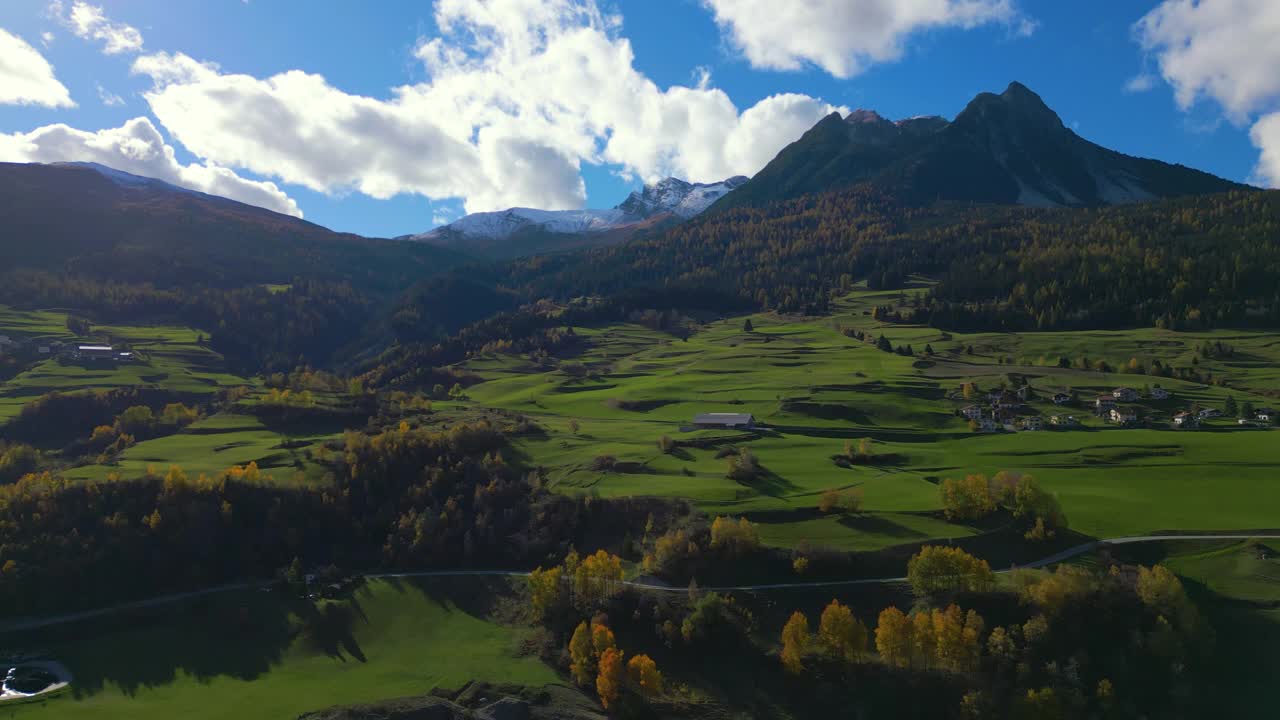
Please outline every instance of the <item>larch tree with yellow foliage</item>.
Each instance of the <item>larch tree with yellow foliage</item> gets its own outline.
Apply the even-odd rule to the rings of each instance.
[[[833,599],[829,605],[824,609],[820,619],[817,636],[818,642],[826,654],[849,663],[859,660],[866,650],[867,640],[867,629],[853,614],[850,608]]]
[[[881,611],[878,617],[875,632],[875,642],[877,651],[885,662],[891,665],[905,668],[911,664],[912,636],[912,627],[908,616],[896,607],[890,606]]]
[[[577,626],[569,642],[570,664],[570,672],[575,682],[579,685],[585,686],[590,680],[594,671],[594,662],[595,656],[591,631],[585,620]]]
[[[808,648],[810,637],[809,621],[805,615],[797,611],[790,616],[781,633],[782,647],[780,655],[781,661],[785,669],[792,674],[799,674],[803,669],[803,657]]]

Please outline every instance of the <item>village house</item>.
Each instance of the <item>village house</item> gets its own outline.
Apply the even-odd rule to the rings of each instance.
[[[1021,402],[1027,402],[1032,396],[1032,390],[1030,385],[1022,385],[1015,390],[1015,394]]]
[[[1113,407],[1110,411],[1110,418],[1112,422],[1123,425],[1129,425],[1137,422],[1137,412],[1134,408],[1128,407]]]
[[[1198,417],[1190,412],[1180,412],[1174,415],[1173,420],[1174,426],[1181,428],[1192,428],[1198,426]]]
[[[1115,398],[1111,395],[1098,395],[1095,401],[1095,412],[1100,416],[1105,416],[1109,415],[1110,411],[1115,408],[1116,404]]]
[[[1277,416],[1276,410],[1269,408],[1261,408],[1256,411],[1254,418],[1256,420],[1269,423],[1274,421]]]
[[[1062,427],[1076,427],[1080,426],[1080,422],[1074,416],[1066,415],[1055,415],[1050,418],[1051,425]]]
[[[1038,431],[1043,430],[1043,419],[1039,416],[1031,416],[1022,419],[1022,428],[1027,431]]]
[[[1004,391],[999,392],[991,400],[992,407],[998,409],[1008,409],[1017,407],[1023,404],[1015,393]]]
[[[1052,401],[1055,405],[1064,405],[1070,402],[1071,398],[1070,394],[1063,392],[1053,394]]]
[[[1222,416],[1222,412],[1215,408],[1204,408],[1199,411],[1198,415],[1201,420],[1218,417]]]
[[[1125,387],[1121,387],[1113,390],[1112,395],[1115,400],[1122,402],[1134,402],[1138,397],[1137,392],[1131,388]]]
[[[1000,430],[1003,427],[993,417],[984,417],[977,421],[979,429],[983,432],[992,432]]]
[[[975,420],[981,418],[983,414],[983,408],[977,405],[970,405],[961,409],[961,413],[966,419]]]
[[[1170,392],[1159,386],[1156,386],[1151,389],[1150,394],[1151,399],[1156,400],[1168,400],[1171,396]]]
[[[711,413],[704,413],[696,415],[693,422],[693,426],[698,429],[716,428],[721,429],[750,429],[754,427],[754,420],[753,415],[746,413],[726,413],[715,412]]]

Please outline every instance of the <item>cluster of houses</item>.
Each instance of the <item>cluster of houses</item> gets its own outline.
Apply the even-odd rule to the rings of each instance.
[[[24,338],[0,334],[0,355],[27,356],[37,358],[62,358],[73,361],[106,362],[120,363],[133,361],[135,357],[133,351],[117,348],[107,344],[73,343],[56,340]]]
[[[989,432],[1001,430],[1041,430],[1048,426],[1060,429],[1078,428],[1082,423],[1072,414],[1052,414],[1046,420],[1039,415],[1020,411],[1030,398],[1032,392],[1029,386],[1023,386],[1012,391],[1000,390],[987,393],[985,403],[968,405],[959,411],[978,431]],[[1142,409],[1134,404],[1141,400],[1154,401],[1168,401],[1173,395],[1166,389],[1156,386],[1141,394],[1133,388],[1120,387],[1096,396],[1091,403],[1093,414],[1107,422],[1126,427],[1139,426],[1144,420]],[[1223,412],[1213,407],[1179,412],[1172,416],[1172,425],[1177,428],[1197,428],[1203,421],[1223,416]],[[1245,426],[1268,425],[1276,421],[1278,412],[1271,408],[1260,408],[1249,417],[1238,420],[1240,424]],[[1064,406],[1076,404],[1074,393],[1058,392],[1051,397],[1053,405]]]

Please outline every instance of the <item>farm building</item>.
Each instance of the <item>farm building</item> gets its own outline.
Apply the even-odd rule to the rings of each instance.
[[[1176,427],[1187,428],[1198,426],[1198,417],[1192,413],[1186,412],[1180,412],[1173,416],[1173,423]]]
[[[1053,395],[1052,402],[1057,405],[1064,405],[1070,402],[1071,398],[1070,394],[1063,392],[1058,392]]]
[[[1043,419],[1038,416],[1030,416],[1022,419],[1022,426],[1024,430],[1031,431],[1039,431],[1043,429]]]
[[[1169,391],[1158,386],[1156,386],[1151,389],[1150,396],[1152,400],[1168,400],[1171,396]]]
[[[1050,420],[1051,424],[1061,427],[1077,427],[1081,424],[1074,416],[1066,415],[1053,415]]]
[[[700,429],[710,428],[733,429],[749,429],[755,426],[753,415],[746,413],[703,413],[695,416],[693,423],[694,427]]]
[[[1123,402],[1131,402],[1137,399],[1138,396],[1136,391],[1131,388],[1125,387],[1121,387],[1113,390],[1112,395],[1114,399]]]
[[[1109,415],[1110,411],[1116,407],[1115,398],[1111,395],[1099,395],[1095,401],[1095,411],[1098,415],[1103,416]]]
[[[75,354],[77,358],[91,360],[112,360],[115,356],[115,352],[113,347],[109,345],[77,345]]]
[[[966,419],[978,419],[982,417],[983,413],[983,409],[977,405],[969,405],[962,409],[961,412]]]

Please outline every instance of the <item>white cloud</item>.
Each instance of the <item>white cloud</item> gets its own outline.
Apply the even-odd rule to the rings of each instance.
[[[353,95],[337,89],[320,76],[296,70],[264,78],[229,73],[181,54],[150,54],[135,61],[134,72],[152,77],[155,87],[144,95],[156,117],[180,143],[197,155],[224,166],[239,167],[325,192],[357,191],[379,198],[410,192],[433,198],[461,198],[469,212],[521,205],[554,209],[580,207],[586,199],[580,168],[583,162],[620,164],[624,173],[652,181],[670,173],[695,181],[719,180],[734,174],[751,174],[834,107],[803,95],[774,95],[741,112],[723,91],[710,87],[709,76],[697,74],[694,87],[676,86],[662,89],[634,68],[631,44],[619,34],[621,19],[601,13],[594,0],[438,0],[435,19],[442,36],[421,42],[415,52],[430,76],[426,82],[394,88],[389,99]]]
[[[854,76],[873,64],[894,61],[902,57],[907,40],[918,32],[936,28],[955,27],[967,29],[990,23],[1004,24],[1018,35],[1031,35],[1037,24],[1020,13],[1012,0],[785,0],[703,0],[728,38],[754,67],[782,70],[800,70],[810,63],[841,79]]]
[[[186,188],[225,197],[299,217],[303,216],[297,204],[273,183],[242,178],[231,170],[210,163],[184,165],[176,160],[174,151],[146,117],[128,120],[122,127],[92,132],[81,131],[62,124],[45,126],[26,133],[0,134],[0,162],[56,162],[75,161],[94,162],[137,175],[152,177]]]
[[[36,49],[21,38],[0,28],[0,104],[39,105],[49,107],[72,107],[76,104],[71,99],[68,89],[56,79],[53,67]]]
[[[1182,109],[1189,110],[1198,100],[1207,99],[1218,103],[1232,122],[1242,126],[1259,115],[1250,132],[1251,141],[1260,149],[1260,160],[1250,181],[1280,186],[1280,79],[1280,3],[1270,0],[1165,0],[1133,25],[1134,36],[1143,49],[1155,58],[1161,75],[1174,88],[1176,101]]]
[[[100,101],[106,106],[111,107],[123,106],[126,103],[122,97],[109,91],[99,83],[97,86],[97,90]]]
[[[46,31],[41,34],[41,41],[43,46],[47,48],[54,42],[55,38],[54,33]]]
[[[143,43],[142,35],[137,29],[127,24],[112,21],[105,14],[102,8],[80,0],[76,0],[68,12],[61,0],[53,0],[49,6],[49,13],[67,27],[73,34],[83,39],[101,40],[104,44],[103,53],[114,54],[142,51]]]
[[[1149,91],[1154,88],[1156,80],[1155,76],[1148,72],[1144,71],[1133,77],[1127,81],[1124,87],[1125,91],[1131,93],[1143,93]]]
[[[1161,74],[1174,88],[1178,103],[1185,109],[1203,96],[1215,100],[1239,123],[1249,115],[1275,103],[1280,90],[1280,4],[1273,0],[1166,0],[1134,24],[1135,36],[1142,47],[1156,58]]]
[[[1253,125],[1250,135],[1254,145],[1260,149],[1260,158],[1250,181],[1269,187],[1280,188],[1280,111],[1263,116]]]

